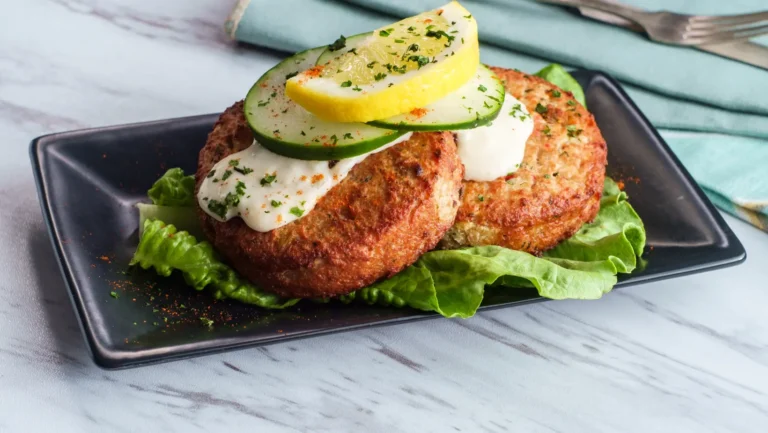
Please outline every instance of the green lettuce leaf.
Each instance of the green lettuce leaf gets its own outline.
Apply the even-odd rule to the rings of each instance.
[[[471,317],[482,303],[487,286],[510,291],[533,287],[540,296],[552,299],[598,299],[615,285],[617,273],[628,273],[635,269],[637,261],[645,246],[645,233],[642,221],[628,202],[626,196],[611,179],[606,178],[600,211],[595,221],[586,225],[574,236],[540,258],[527,253],[494,246],[477,247],[459,250],[434,251],[426,253],[412,266],[391,278],[340,298],[343,302],[361,301],[370,304],[411,307],[427,311],[434,311],[446,317]]]
[[[559,87],[563,90],[571,92],[574,98],[586,108],[586,103],[584,91],[580,85],[561,65],[553,63],[538,71],[535,75],[540,77]]]
[[[191,207],[195,205],[196,199],[194,192],[195,184],[194,175],[185,176],[182,168],[173,168],[168,170],[162,177],[155,182],[148,192],[148,196],[155,205],[163,206],[184,207]]]
[[[203,234],[195,207],[186,207],[160,206],[152,204],[139,203],[135,205],[139,211],[139,236],[142,236],[145,222],[147,220],[159,220],[169,225],[173,225],[179,230],[186,231],[198,238],[202,238]]]
[[[175,270],[181,272],[186,282],[196,290],[210,289],[215,299],[223,299],[227,298],[269,309],[282,309],[296,304],[300,299],[287,299],[263,290],[244,280],[232,269],[223,263],[208,242],[198,242],[194,236],[184,231],[179,231],[173,226],[158,220],[145,220],[143,227],[143,233],[136,251],[130,265],[138,265],[144,269],[154,268],[159,275],[167,277]]]
[[[446,317],[471,317],[482,303],[486,289],[491,286],[496,291],[513,292],[532,287],[541,296],[552,299],[598,299],[615,285],[617,273],[630,273],[637,265],[637,256],[642,253],[645,243],[645,234],[642,222],[627,200],[626,194],[620,191],[612,180],[606,179],[600,211],[594,222],[587,224],[575,235],[542,257],[536,257],[524,252],[493,246],[477,247],[459,250],[434,251],[426,253],[414,264],[393,277],[339,298],[343,303],[360,302],[385,306],[407,307],[436,312]],[[207,242],[199,242],[192,236],[160,221],[147,220],[133,263],[145,269],[152,267],[161,275],[168,276],[174,270],[180,270],[189,284],[198,290],[210,285],[216,298],[229,298],[267,308],[282,308],[295,304],[299,299],[284,299],[265,291],[238,277],[237,273],[222,262]]]

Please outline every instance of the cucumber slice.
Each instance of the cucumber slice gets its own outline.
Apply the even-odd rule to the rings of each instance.
[[[487,124],[494,120],[498,115],[504,102],[505,90],[503,83],[490,69],[481,64],[473,78],[456,91],[437,101],[421,109],[414,110],[410,113],[401,114],[387,119],[368,122],[368,124],[383,128],[413,131],[433,131],[471,129]]]
[[[316,65],[321,65],[326,63],[332,59],[345,53],[357,47],[366,39],[374,33],[372,32],[366,32],[343,39],[343,35],[336,41],[325,49],[316,61]]]
[[[307,160],[334,160],[352,157],[372,151],[398,138],[406,132],[379,128],[361,123],[348,123],[328,122],[318,118],[285,96],[285,80],[315,65],[318,58],[327,47],[323,46],[298,53],[281,62],[263,75],[250,90],[245,98],[244,109],[246,119],[256,138],[263,146],[275,153],[293,158]]]

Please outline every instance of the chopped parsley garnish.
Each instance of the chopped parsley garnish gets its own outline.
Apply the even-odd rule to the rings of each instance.
[[[545,174],[543,177],[546,179],[549,179],[551,176],[549,174]]]
[[[470,14],[466,16],[464,16],[464,18],[469,19],[473,18],[472,17],[472,15]]]
[[[224,174],[222,176],[221,180],[226,180],[232,175],[232,171],[230,170],[225,170]]]
[[[289,211],[289,212],[297,217],[301,217],[304,213],[304,210],[299,208],[300,207],[293,206]]]
[[[331,52],[339,50],[346,47],[346,37],[342,35],[339,35],[341,36],[332,43],[332,44],[328,45],[328,48]]]
[[[384,73],[377,73],[374,77],[375,81],[379,81],[383,79],[388,75]]]
[[[400,43],[400,44],[405,42],[404,40],[400,39],[395,39],[394,42],[396,43]]]
[[[567,103],[567,105],[571,106],[575,106],[576,104],[574,100],[569,100]]]
[[[566,126],[568,137],[576,137],[578,136],[582,133],[582,129],[578,129],[575,125]]]
[[[352,54],[357,55],[356,48],[353,48],[349,50],[348,53],[354,53]]]
[[[229,207],[234,207],[238,205],[240,201],[240,197],[236,194],[234,194],[230,192],[225,197],[224,203]]]
[[[410,51],[417,52],[419,49],[419,45],[414,43],[409,46],[406,51]]]
[[[273,98],[277,96],[277,92],[274,92],[273,90],[273,92],[270,96]]]
[[[353,138],[352,134],[348,132],[349,133],[345,133],[343,137],[345,139],[353,139]]]
[[[348,80],[341,83],[340,87],[344,88],[347,87],[351,87],[352,85],[352,84],[351,80]]]
[[[330,139],[332,140],[334,146],[335,145],[336,145],[338,141],[338,139],[336,135],[334,134],[335,135],[331,135]]]
[[[362,91],[362,87],[361,89],[360,87],[356,85],[356,86],[351,89],[354,91]]]
[[[293,71],[295,72],[290,73],[285,76],[286,81],[298,75],[298,71]]]
[[[238,181],[235,188],[236,192],[237,195],[241,196],[245,194],[246,185],[241,181]]]
[[[485,92],[487,91],[487,87],[483,86],[485,85],[480,84],[478,87],[478,90],[481,92]]]
[[[407,29],[407,31],[411,32],[415,30],[416,28],[412,26],[409,26]]]
[[[392,87],[394,84],[395,83],[389,83],[388,87]]]
[[[241,174],[246,175],[252,173],[254,170],[250,168],[246,167],[234,167],[233,170]]]
[[[483,202],[484,202],[485,199],[483,195],[478,195],[478,198],[477,196],[478,201]]]
[[[116,299],[120,298],[119,297],[117,293],[118,292],[112,291],[110,292],[110,296]]]
[[[372,69],[377,62],[378,61],[373,61],[371,62],[366,65],[367,67]]]
[[[517,117],[518,114],[520,114],[520,120],[524,120],[525,114],[523,114],[521,104],[515,104],[509,114],[510,116]]]
[[[555,172],[552,174],[553,177],[557,177],[559,174],[559,172]]]
[[[425,56],[413,55],[408,58],[409,61],[417,62],[419,69],[424,66],[430,63],[430,59]]]
[[[216,171],[215,169],[213,170],[212,170],[208,173],[207,178],[210,178],[214,176]]]
[[[257,105],[259,106],[257,107],[262,107],[268,105],[270,101],[270,99],[266,99],[268,100],[259,101]]]
[[[550,125],[546,125],[544,129],[542,131],[543,134],[549,136],[551,135],[551,130],[549,126]]]
[[[382,30],[379,32],[379,36],[384,37],[390,36],[389,35],[390,33],[386,30]]]
[[[239,165],[239,161],[238,159],[234,159],[229,161],[228,165],[232,167],[235,167]]]
[[[553,97],[557,98],[561,96],[561,92],[555,89],[551,91],[551,93]]]
[[[447,38],[448,42],[448,43],[444,45],[449,48],[451,44],[455,38],[456,37],[449,34],[442,30],[435,31],[433,30],[428,30],[426,34],[424,35],[427,37],[432,37],[437,39],[441,39],[443,36]],[[463,39],[462,42],[463,44]]]
[[[224,218],[226,214],[227,210],[227,206],[223,203],[215,199],[211,199],[208,203],[208,209],[216,215],[220,217],[220,218]]]
[[[483,105],[485,108],[489,108],[493,107],[491,105],[486,102],[488,101],[484,101],[483,104]]]
[[[535,111],[538,113],[542,114],[547,113],[548,110],[546,106],[542,105],[541,103],[537,103],[537,106],[535,107]]]
[[[302,136],[306,136],[306,133],[302,130],[300,133]]]
[[[276,179],[276,175],[274,174],[266,174],[260,181],[260,183],[262,187],[271,185]]]
[[[274,135],[278,135],[280,134],[280,130],[278,129],[274,130],[273,133]]]
[[[208,318],[204,317],[200,317],[200,322],[201,320],[202,324],[209,328],[213,328],[214,322],[214,321]]]
[[[275,208],[276,208],[282,205],[282,202],[274,200],[271,200],[271,206]]]

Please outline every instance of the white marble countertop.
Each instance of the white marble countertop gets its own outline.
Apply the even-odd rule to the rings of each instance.
[[[77,324],[44,227],[28,158],[28,143],[33,137],[50,132],[220,111],[242,96],[256,78],[274,63],[279,55],[231,44],[220,29],[233,1],[211,0],[26,0],[6,3],[0,15],[0,174],[0,432],[55,431],[59,432],[152,431],[234,431],[501,432],[765,432],[768,424],[768,235],[731,218],[727,219],[748,250],[748,262],[738,267],[619,290],[595,302],[553,302],[482,313],[469,320],[437,320],[323,337],[125,371],[103,371],[92,363]]]

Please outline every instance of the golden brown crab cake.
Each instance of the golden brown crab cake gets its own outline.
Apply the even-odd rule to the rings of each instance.
[[[606,144],[591,114],[568,93],[538,77],[513,70],[493,67],[493,71],[504,81],[508,92],[525,104],[534,121],[534,131],[527,141],[523,163],[515,173],[487,182],[465,181],[462,200],[455,223],[440,243],[440,247],[448,249],[470,246],[495,245],[539,254],[571,236],[585,223],[593,220],[598,212],[605,174],[607,154]],[[543,114],[536,111],[537,103],[547,108]]]
[[[328,192],[305,217],[269,232],[258,232],[251,229],[239,217],[219,223],[202,210],[198,210],[204,232],[217,251],[222,254],[235,269],[255,284],[284,296],[297,297],[335,296],[348,293],[395,274],[414,262],[425,252],[433,249],[453,223],[459,203],[463,172],[452,133],[414,133],[410,139],[368,157],[353,168],[347,177]],[[244,117],[242,103],[237,103],[222,114],[200,153],[196,177],[197,189],[216,162],[251,145],[254,139]]]

